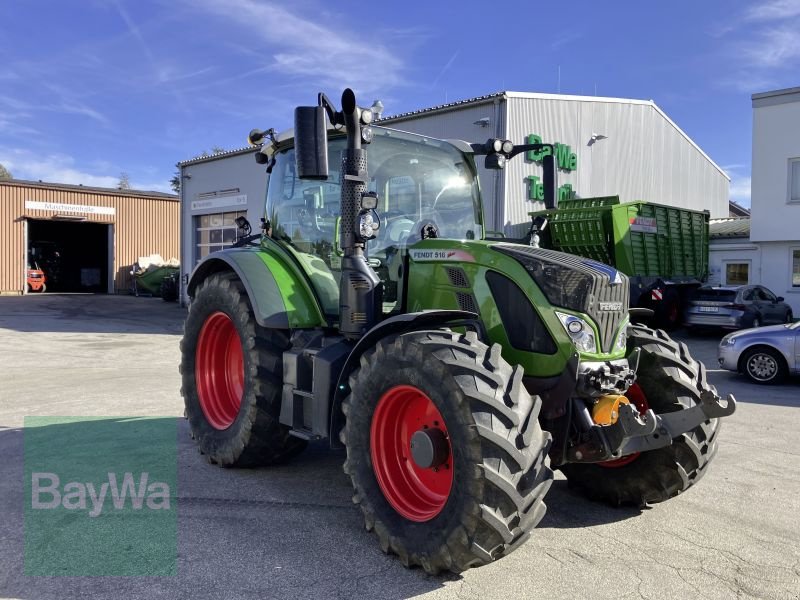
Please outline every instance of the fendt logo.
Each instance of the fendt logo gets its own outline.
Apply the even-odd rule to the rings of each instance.
[[[163,482],[148,483],[149,474],[145,471],[141,473],[137,484],[132,473],[125,472],[120,485],[115,473],[108,472],[108,481],[101,483],[97,488],[93,482],[69,482],[60,487],[60,478],[54,473],[33,472],[31,478],[32,489],[31,500],[31,508],[35,510],[56,509],[60,507],[70,510],[88,510],[88,517],[99,517],[104,510],[106,499],[110,491],[112,508],[118,510],[124,510],[130,497],[130,507],[135,510],[140,510],[144,507],[153,510],[170,510],[170,489],[168,484]]]
[[[621,311],[623,307],[622,302],[599,302],[599,311],[607,311],[609,312],[614,311]]]

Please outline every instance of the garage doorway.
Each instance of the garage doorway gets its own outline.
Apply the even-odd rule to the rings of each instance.
[[[107,293],[109,289],[111,265],[112,230],[110,224],[56,220],[27,219],[27,255],[29,268],[39,268],[44,272],[47,292]]]

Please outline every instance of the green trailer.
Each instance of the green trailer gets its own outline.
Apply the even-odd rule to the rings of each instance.
[[[577,255],[615,267],[630,278],[630,306],[654,310],[656,321],[665,328],[672,328],[679,324],[686,299],[690,292],[707,280],[709,257],[708,232],[709,212],[700,211],[640,201],[621,203],[618,196],[582,198],[561,201],[558,209],[530,214],[534,217],[544,215],[548,222],[542,236],[543,244],[553,249]]]

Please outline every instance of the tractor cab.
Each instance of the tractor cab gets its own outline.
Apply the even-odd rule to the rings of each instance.
[[[410,247],[425,237],[455,240],[482,239],[483,231],[479,186],[473,158],[448,142],[414,134],[374,126],[374,134],[369,149],[369,180],[366,184],[367,193],[375,194],[377,201],[373,214],[377,227],[375,236],[367,241],[365,251],[367,263],[377,274],[383,285],[382,312],[387,314],[396,309],[403,290],[403,263]],[[266,208],[272,238],[285,244],[311,274],[327,315],[336,318],[339,308],[338,293],[344,252],[340,243],[342,178],[340,165],[332,166],[325,180],[302,179],[297,175],[295,149],[278,147],[270,172]],[[327,144],[331,156],[339,156],[346,146],[345,136],[333,134]]]

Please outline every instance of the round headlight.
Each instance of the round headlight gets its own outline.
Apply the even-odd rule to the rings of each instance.
[[[579,333],[583,328],[583,324],[578,320],[573,320],[568,323],[567,328],[570,333]]]
[[[374,115],[372,110],[368,109],[362,109],[361,114],[361,120],[363,124],[369,124],[373,121]]]
[[[502,142],[502,152],[505,154],[509,154],[513,151],[514,146],[512,142],[508,140],[506,140]]]
[[[497,153],[501,152],[502,150],[503,144],[502,140],[496,139],[492,141],[492,150]]]

